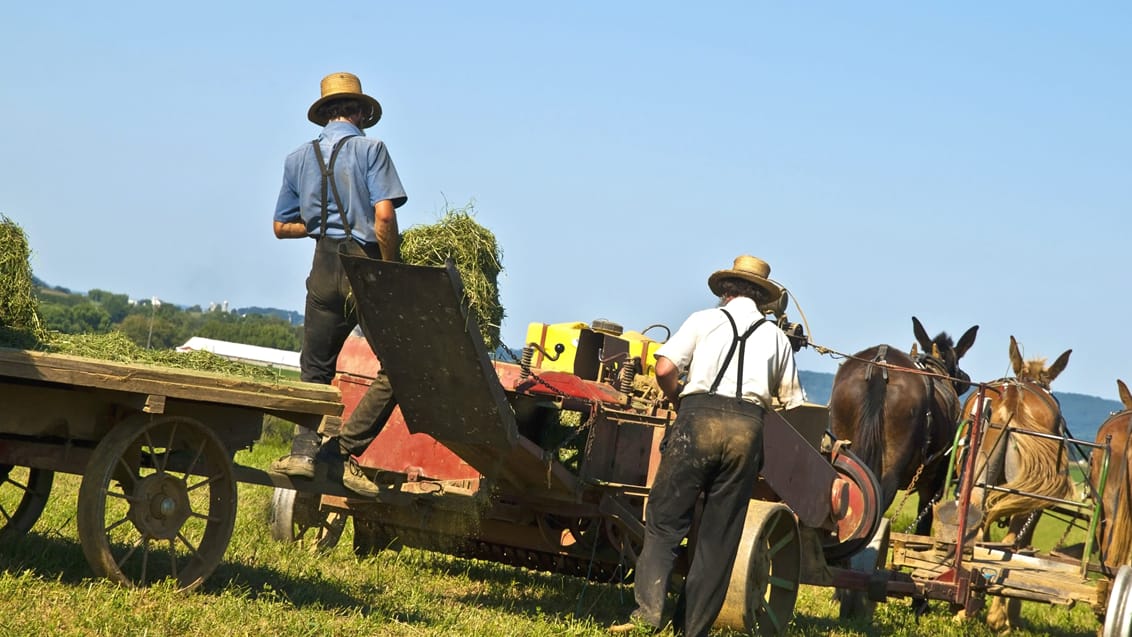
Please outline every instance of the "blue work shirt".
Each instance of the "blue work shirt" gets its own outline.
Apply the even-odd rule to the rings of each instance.
[[[335,162],[334,175],[353,237],[362,244],[376,244],[374,205],[381,200],[391,200],[394,209],[407,202],[407,197],[386,147],[380,139],[365,137],[362,131],[349,122],[335,121],[325,125],[318,139],[324,162],[330,162],[333,145],[346,135],[357,136],[344,143]],[[305,224],[308,236],[317,238],[321,231],[322,203],[322,179],[320,165],[312,145],[308,141],[285,158],[283,181],[274,216],[274,221],[286,223],[301,221]],[[328,216],[326,237],[344,238],[347,234],[328,180],[327,187]]]

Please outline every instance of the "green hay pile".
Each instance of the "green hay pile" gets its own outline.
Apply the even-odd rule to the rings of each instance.
[[[232,361],[207,351],[178,352],[170,349],[150,350],[141,348],[120,331],[106,334],[53,334],[45,349],[57,353],[131,364],[139,363],[143,364],[236,376],[257,380],[271,381],[280,380],[276,371],[269,368]]]
[[[473,219],[474,207],[470,204],[462,209],[448,210],[437,223],[429,225],[415,225],[402,234],[401,253],[404,262],[415,265],[443,266],[450,257],[454,262],[462,280],[469,308],[476,317],[485,343],[490,351],[500,345],[500,327],[506,312],[500,302],[497,280],[502,269],[501,252],[493,234]]]
[[[33,293],[32,273],[29,262],[30,252],[28,241],[22,228],[5,216],[0,214],[0,345],[9,345],[15,347],[30,347],[47,337],[38,315],[38,302]]]

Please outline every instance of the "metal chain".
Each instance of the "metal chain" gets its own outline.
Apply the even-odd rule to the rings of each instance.
[[[1040,516],[1041,509],[1039,509],[1032,512],[1015,538],[1012,548],[1019,549],[1019,544],[1027,534]]]

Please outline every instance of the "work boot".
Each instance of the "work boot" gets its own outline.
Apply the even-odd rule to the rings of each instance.
[[[317,433],[307,428],[296,425],[295,435],[292,440],[291,453],[273,462],[270,467],[271,472],[289,476],[313,479],[315,475],[315,457],[319,450],[320,438]]]
[[[292,477],[297,477],[313,479],[315,475],[315,459],[310,456],[292,453],[276,460],[272,462],[269,470],[274,473],[280,474]]]
[[[342,485],[348,490],[364,498],[375,499],[379,498],[380,488],[367,477],[358,463],[352,456],[349,455],[333,459],[329,464],[329,477],[333,480],[340,480]]]

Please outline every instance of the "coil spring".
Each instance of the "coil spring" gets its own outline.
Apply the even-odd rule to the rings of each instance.
[[[633,382],[637,373],[638,367],[640,360],[638,356],[625,361],[620,368],[618,376],[618,389],[623,393],[628,394],[632,388]]]
[[[530,345],[523,348],[520,363],[520,379],[525,380],[531,375],[531,364],[533,360],[535,349]]]

